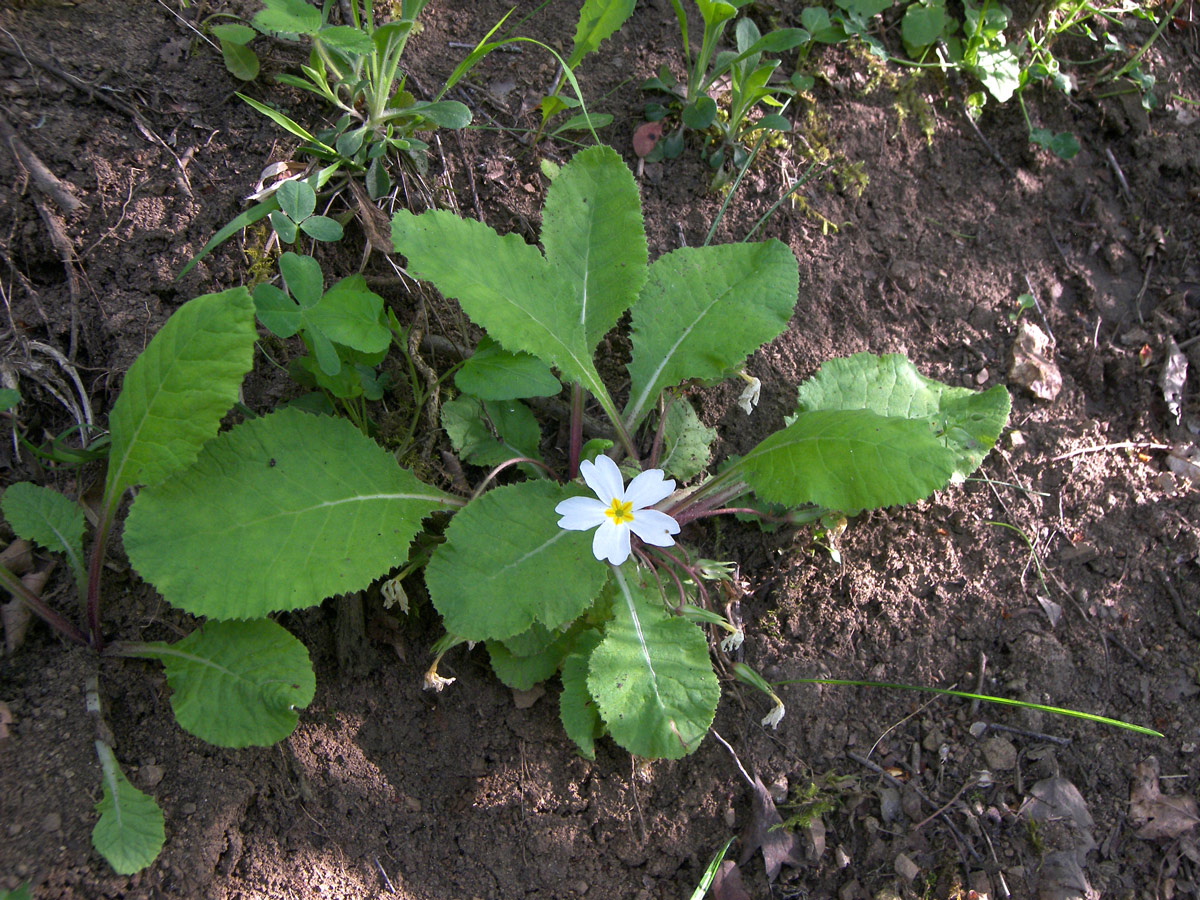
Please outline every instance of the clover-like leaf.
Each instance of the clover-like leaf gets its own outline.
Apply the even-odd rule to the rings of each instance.
[[[298,722],[297,709],[307,707],[315,694],[315,678],[305,646],[278,624],[269,619],[254,619],[247,621],[209,622],[174,644],[156,642],[136,645],[129,654],[161,660],[172,692],[170,702],[180,727],[210,743],[225,747],[269,746],[289,736]]]
[[[510,354],[486,336],[479,344],[472,355],[455,374],[455,385],[462,391],[482,400],[506,400],[557,395],[563,386],[547,366],[537,358],[525,353]]]
[[[194,614],[217,619],[257,618],[272,611],[308,607],[331,595],[365,588],[372,580],[406,561],[409,543],[430,511],[451,506],[451,499],[398,466],[393,456],[345,420],[307,414],[295,409],[285,409],[237,426],[208,444],[194,466],[173,479],[139,494],[127,520],[123,541],[133,567],[171,603]]]
[[[589,607],[607,579],[607,567],[598,563],[592,554],[590,534],[560,529],[554,507],[569,495],[566,489],[546,481],[531,481],[497,488],[476,499],[454,517],[446,532],[446,542],[438,547],[426,569],[426,581],[431,598],[448,631],[469,640],[506,640],[527,631],[536,621],[552,630],[573,621]]]

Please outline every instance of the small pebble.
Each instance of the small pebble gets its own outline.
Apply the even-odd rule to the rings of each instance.
[[[1012,742],[1002,737],[997,737],[988,738],[982,745],[982,752],[989,768],[995,771],[1009,771],[1016,767],[1017,751]]]
[[[61,814],[54,812],[46,815],[41,822],[41,827],[44,832],[51,833],[59,831],[62,825],[62,819]]]
[[[141,782],[145,788],[152,788],[158,785],[162,780],[165,774],[164,767],[151,764],[142,766],[139,773]]]
[[[986,383],[991,375],[985,366],[975,376],[975,381],[976,385],[982,385]]]
[[[197,809],[197,804],[190,802],[181,805],[180,811],[183,815],[188,816],[194,814]]]
[[[902,853],[897,855],[894,861],[894,871],[907,881],[912,882],[920,873],[920,867],[910,858],[905,854]]]

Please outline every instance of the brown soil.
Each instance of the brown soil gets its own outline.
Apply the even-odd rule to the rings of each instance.
[[[802,106],[794,152],[771,151],[738,190],[717,237],[738,241],[805,166],[804,151],[833,154],[834,166],[771,219],[764,233],[787,241],[800,259],[801,295],[791,328],[749,362],[764,384],[762,406],[747,420],[728,385],[699,397],[704,418],[724,431],[721,453],[741,452],[777,426],[794,403],[794,386],[829,356],[903,350],[929,376],[978,387],[1007,382],[1018,294],[1033,293],[1042,305],[1024,316],[1052,332],[1064,388],[1053,403],[1014,385],[1011,430],[973,481],[916,506],[860,516],[840,539],[841,567],[802,534],[731,524],[696,535],[708,556],[737,559],[747,585],[745,660],[775,680],[822,675],[973,689],[1110,715],[1160,729],[1161,740],[1064,718],[892,690],[794,685],[781,689],[789,712],[777,732],[758,725],[767,710],[759,695],[728,685],[715,724],[744,766],[780,793],[819,785],[828,807],[800,836],[798,858],[769,889],[761,855],[739,867],[749,897],[863,897],[1124,897],[1200,896],[1194,828],[1175,838],[1140,838],[1129,802],[1134,766],[1154,754],[1168,794],[1197,796],[1200,509],[1195,488],[1168,471],[1161,446],[1182,438],[1158,386],[1170,336],[1182,344],[1200,330],[1200,145],[1196,30],[1168,29],[1146,58],[1166,102],[1150,113],[1107,83],[1070,101],[1030,90],[1030,114],[1044,127],[1076,133],[1084,149],[1069,163],[1030,149],[1017,105],[987,111],[976,134],[960,111],[964,86],[877,68],[844,46],[817,51],[815,103]],[[490,675],[483,650],[455,652],[442,667],[459,680],[440,696],[419,689],[439,624],[428,606],[339,665],[337,604],[280,617],[307,644],[318,673],[318,695],[287,742],[265,750],[223,751],[180,731],[159,666],[106,659],[99,668],[121,764],[166,810],[167,842],[157,862],[135,877],[116,877],[89,844],[100,780],[81,688],[96,660],[35,624],[21,650],[0,660],[0,697],[14,719],[0,745],[0,889],[31,881],[36,898],[689,897],[712,853],[752,822],[752,797],[728,750],[711,736],[691,758],[643,767],[606,740],[592,763],[579,758],[557,722],[556,683],[528,707]],[[40,340],[72,356],[101,423],[128,365],[174,309],[192,296],[244,283],[249,262],[236,238],[178,282],[180,267],[239,209],[262,167],[293,152],[296,143],[237,99],[219,56],[190,30],[212,3],[34,0],[0,12],[2,111],[18,137],[83,202],[70,216],[42,196],[5,144],[0,155],[0,281],[6,372]],[[462,210],[506,231],[535,225],[546,183],[535,158],[510,130],[445,135],[430,159],[429,181],[449,185]],[[643,100],[635,85],[680,54],[669,4],[649,2],[579,73],[594,107],[617,117],[604,136],[627,157]],[[694,144],[674,163],[647,165],[641,188],[653,256],[702,239],[719,206]],[[555,73],[552,58],[526,44],[522,53],[492,55],[464,94],[481,121],[520,128]],[[475,42],[506,10],[504,2],[432,2],[408,56],[420,93],[439,83],[465,52],[447,41]],[[111,639],[172,639],[191,625],[129,572],[117,547],[107,578],[106,632]],[[1038,782],[1057,776],[1077,786],[1095,824],[1086,828],[1021,810]],[[4,442],[4,483],[33,478],[76,494],[102,481],[95,470],[47,469]],[[569,49],[578,4],[520,4],[520,32]],[[55,400],[24,375],[21,427],[37,441],[69,425]],[[279,44],[251,90],[316,125],[323,111],[269,80],[298,57]],[[265,367],[247,386],[247,404],[265,409],[286,389]],[[1200,342],[1192,343],[1183,422],[1195,424]],[[362,237],[353,234],[325,269],[357,267]],[[761,24],[787,24],[791,4],[757,3]],[[69,584],[59,571],[47,595],[69,612]],[[70,243],[69,279],[49,223]],[[41,59],[83,80],[83,90],[37,64]],[[388,299],[410,318],[413,302],[393,286]],[[1036,595],[1063,607],[1054,626]],[[1149,35],[1143,22],[1124,38],[1137,46]],[[572,149],[547,142],[545,153],[565,160]],[[367,274],[389,272],[375,254]]]

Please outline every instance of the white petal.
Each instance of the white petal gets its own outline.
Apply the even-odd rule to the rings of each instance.
[[[630,556],[630,535],[628,526],[615,524],[608,520],[598,528],[593,539],[593,553],[598,560],[607,560],[614,565],[621,565]]]
[[[605,506],[609,505],[613,499],[623,497],[624,483],[620,472],[616,464],[608,457],[599,455],[594,463],[584,460],[580,465],[580,473],[588,487],[595,492]]]
[[[674,541],[671,535],[679,533],[680,527],[674,518],[657,510],[639,510],[634,512],[633,522],[628,526],[642,541],[655,546],[666,547],[674,545]]]
[[[637,510],[652,506],[669,496],[675,490],[675,480],[664,480],[662,469],[649,469],[637,475],[630,483],[624,494],[624,500],[631,503],[633,509]]]
[[[744,412],[748,415],[753,411],[753,409],[759,402],[761,391],[761,383],[759,379],[751,377],[739,397],[737,402]]]
[[[602,524],[606,521],[605,511],[606,506],[598,500],[593,498],[580,496],[570,498],[560,502],[555,508],[555,512],[562,517],[558,523],[562,529],[577,531],[588,530]]]
[[[762,727],[770,727],[774,730],[777,730],[778,726],[785,714],[785,705],[781,702],[777,702],[777,705],[773,707],[769,713],[761,720]]]

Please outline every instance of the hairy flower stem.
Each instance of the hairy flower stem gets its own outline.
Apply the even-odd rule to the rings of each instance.
[[[673,565],[687,574],[697,586],[701,602],[707,607],[711,606],[708,592],[699,573],[694,567],[662,548],[655,547],[655,551]],[[675,610],[677,614],[681,611],[683,603],[686,602],[686,595],[678,577],[669,566],[667,570],[676,581],[679,587],[681,599],[680,607]]]
[[[573,383],[572,388],[570,419],[568,469],[568,480],[574,480],[578,474],[582,442],[584,396],[582,386],[578,383]]]
[[[37,615],[67,638],[83,646],[87,646],[89,642],[83,632],[45,604],[43,600],[26,586],[19,577],[5,566],[0,565],[0,584],[23,602]]]
[[[472,494],[467,502],[477,499],[483,492],[488,484],[502,471],[517,464],[525,463],[533,465],[545,471],[551,479],[558,481],[558,476],[556,472],[542,461],[526,457],[517,457],[506,461],[492,469]],[[465,503],[459,502],[450,505],[465,505]]]

